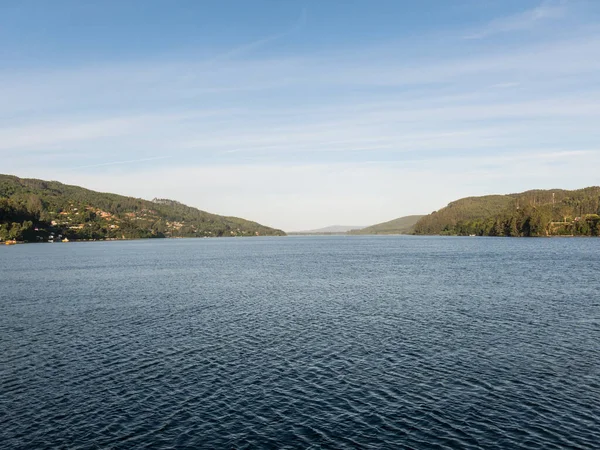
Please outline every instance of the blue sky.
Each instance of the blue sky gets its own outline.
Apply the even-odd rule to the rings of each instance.
[[[337,224],[366,225],[409,214],[432,212],[458,197],[541,188],[577,188],[600,183],[600,2],[595,0],[317,1],[31,1],[0,2],[0,173],[55,180],[144,198],[169,197],[214,213],[241,216],[290,231]]]

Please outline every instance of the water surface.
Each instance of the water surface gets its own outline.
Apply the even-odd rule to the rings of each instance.
[[[0,441],[5,448],[524,448],[597,448],[600,438],[600,239],[531,239],[356,236],[174,240],[24,245],[0,248]]]

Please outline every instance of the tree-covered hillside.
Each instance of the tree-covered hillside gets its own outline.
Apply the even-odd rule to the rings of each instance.
[[[230,236],[285,235],[283,231],[274,229],[236,217],[226,217],[208,213],[171,200],[159,199],[152,201],[106,193],[101,193],[52,181],[25,179],[7,175],[0,175],[0,240],[44,241],[53,236],[66,238],[70,240],[89,239],[117,239],[163,237],[209,237]]]
[[[423,215],[411,215],[402,217],[386,222],[374,225],[358,230],[353,230],[348,233],[351,234],[358,234],[362,235],[369,234],[412,234],[414,230],[414,226]]]
[[[482,236],[550,236],[555,235],[600,236],[600,187],[589,187],[578,190],[535,190],[514,194],[464,198],[453,202],[444,208],[420,219],[415,226],[415,234],[477,235]]]

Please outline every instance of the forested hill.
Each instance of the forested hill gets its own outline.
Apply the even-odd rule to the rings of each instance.
[[[423,217],[422,215],[411,215],[402,217],[386,222],[374,225],[357,230],[351,230],[348,234],[412,234],[415,226],[419,219]]]
[[[284,232],[236,217],[226,217],[208,213],[172,200],[158,199],[152,201],[106,193],[101,193],[75,186],[66,185],[59,182],[20,178],[8,175],[0,175],[0,240],[46,241],[50,236],[66,238],[70,240],[91,239],[118,239],[164,237],[200,237],[285,235]]]
[[[600,236],[600,187],[590,187],[572,191],[564,190],[535,190],[514,194],[464,198],[453,202],[444,208],[420,219],[415,226],[415,234],[477,235],[482,236],[550,236],[555,235]]]

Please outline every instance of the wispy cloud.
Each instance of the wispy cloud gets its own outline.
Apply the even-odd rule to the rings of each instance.
[[[163,127],[191,120],[195,121],[204,119],[208,117],[221,115],[227,112],[219,110],[198,110],[194,111],[186,111],[124,115],[91,118],[86,120],[71,117],[60,120],[44,118],[45,120],[26,125],[6,126],[0,128],[0,151],[25,148],[36,151],[51,150],[67,145],[76,143],[97,141],[102,139],[120,137],[131,135],[139,136],[158,127]]]
[[[518,14],[493,20],[482,28],[466,36],[467,39],[483,39],[498,34],[510,32],[531,30],[542,23],[560,19],[566,15],[567,11],[567,2],[563,0],[561,1],[547,1],[536,7]]]
[[[114,118],[76,123],[52,123],[31,125],[0,129],[0,150],[8,150],[34,147],[41,148],[64,144],[70,142],[92,140],[110,136],[118,136],[130,132],[133,128],[143,126],[148,122],[141,117],[129,117],[125,118]]]
[[[138,159],[121,161],[114,161],[95,164],[73,167],[72,170],[76,170],[90,168],[119,165],[130,164],[145,162],[161,160],[168,159],[172,158],[172,156],[159,156],[157,157],[142,158]]]
[[[307,18],[307,9],[302,9],[299,17],[293,25],[283,32],[272,34],[243,44],[222,53],[212,58],[208,62],[208,64],[212,64],[241,56],[264,46],[268,44],[284,38],[293,34],[300,30],[305,25]]]

